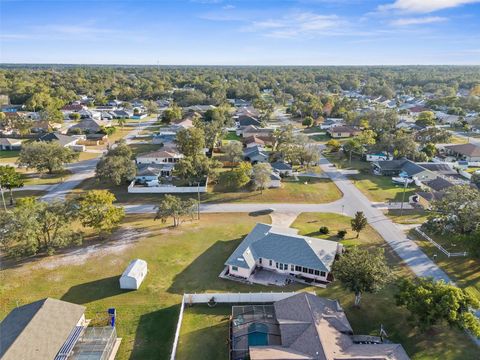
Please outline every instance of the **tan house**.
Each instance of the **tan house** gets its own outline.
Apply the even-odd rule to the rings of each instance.
[[[327,133],[333,138],[346,138],[350,137],[355,136],[361,133],[361,130],[357,128],[349,126],[334,126],[336,127],[328,128]]]
[[[173,163],[177,163],[180,159],[184,157],[184,155],[173,149],[163,149],[156,151],[138,155],[136,159],[137,164],[156,164]]]
[[[471,162],[480,162],[480,146],[470,143],[462,144],[445,146],[445,151],[450,155],[455,156],[459,160],[463,160]]]

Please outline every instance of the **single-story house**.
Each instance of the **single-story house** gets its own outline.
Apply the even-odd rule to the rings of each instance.
[[[335,126],[328,129],[327,132],[332,138],[345,138],[355,136],[361,133],[361,130],[357,128],[349,126]]]
[[[468,144],[449,145],[445,147],[445,151],[449,154],[456,157],[459,160],[465,160],[471,162],[480,162],[480,146],[476,145],[472,143],[466,143]]]
[[[136,164],[153,164],[172,163],[176,163],[185,156],[174,149],[168,148],[166,149],[162,149],[155,151],[143,154],[138,155],[136,158]]]
[[[363,335],[355,334],[348,320],[344,311],[337,300],[318,297],[314,293],[301,292],[273,303],[260,306],[258,304],[233,306],[230,329],[232,338],[230,342],[231,358],[236,359],[265,360],[342,360],[410,360],[401,344],[392,343],[381,336]]]
[[[101,131],[104,127],[108,127],[111,126],[111,122],[107,121],[97,120],[90,118],[86,118],[81,120],[77,123],[73,125],[68,129],[68,133],[73,134],[71,133],[75,133],[79,131],[82,133],[97,133]]]
[[[83,105],[78,103],[79,104],[73,104],[65,105],[60,111],[64,114],[62,115],[67,116],[73,113],[78,113],[82,111],[83,110],[87,110],[87,107]]]
[[[244,140],[243,141],[246,147],[249,148],[256,146],[263,147],[265,146],[265,141],[256,136],[249,136],[251,137],[244,138]]]
[[[155,144],[173,144],[176,138],[176,132],[174,131],[168,131],[163,130],[165,131],[160,131],[160,132],[153,135],[152,139],[152,143]]]
[[[254,117],[249,115],[243,115],[243,114],[238,116],[235,120],[237,128],[252,126],[261,127],[262,125],[261,121]]]
[[[133,114],[133,112],[122,109],[118,110],[114,110],[111,112],[112,116],[116,119],[120,119],[122,118],[126,119],[130,118]]]
[[[51,359],[59,360],[88,358],[93,352],[103,359],[114,358],[118,347],[114,345],[119,341],[116,336],[115,326],[95,327],[87,327],[88,323],[84,314],[86,307],[64,301],[51,298],[47,298],[14,308],[0,324],[0,359],[5,360],[28,360]]]
[[[268,138],[273,136],[273,131],[275,130],[268,128],[262,128],[255,126],[251,125],[246,127],[241,127],[241,128],[237,130],[237,135],[241,135],[241,136],[246,138],[251,136],[264,137]]]
[[[184,107],[183,110],[185,110],[187,112],[197,112],[204,113],[209,110],[212,110],[216,108],[216,106],[212,105],[191,105],[193,106]]]
[[[293,174],[293,170],[291,165],[286,163],[282,161],[276,161],[271,164],[272,168],[281,175],[284,176],[292,176]]]
[[[233,105],[235,107],[246,107],[251,106],[251,101],[249,101],[242,99],[227,99],[229,103]]]
[[[400,160],[380,161],[372,162],[373,172],[378,175],[389,176],[397,176],[406,177],[421,181],[423,182],[435,179],[438,175],[422,166],[407,159],[398,159]]]
[[[366,161],[370,162],[377,161],[384,161],[393,160],[393,156],[390,154],[386,152],[377,152],[373,153],[368,153],[364,156],[366,156]]]
[[[168,177],[172,176],[172,174],[174,167],[174,163],[162,163],[158,164],[137,164],[137,169],[135,178],[136,182],[144,184],[151,181],[157,180],[162,177]]]
[[[0,138],[0,150],[4,151],[19,150],[21,149],[22,143],[21,141],[17,139],[5,138]]]
[[[333,127],[340,126],[344,125],[344,119],[342,118],[327,118],[320,124],[320,128],[323,129],[329,129]]]
[[[78,145],[77,142],[81,139],[78,137],[70,136],[58,133],[48,133],[41,136],[36,140],[38,141],[49,142],[57,142],[64,147],[67,147],[72,149],[76,151],[84,151],[85,148],[84,145]]]
[[[191,118],[187,118],[183,120],[173,125],[172,124],[172,128],[180,130],[181,129],[188,129],[194,127],[193,122]]]
[[[225,263],[229,276],[238,277],[248,280],[252,274],[259,268],[266,269],[283,274],[289,274],[314,281],[329,283],[332,279],[330,272],[336,255],[341,253],[342,245],[337,242],[297,235],[295,230],[290,228],[280,228],[266,224],[258,223],[239,245]]]
[[[243,154],[244,160],[251,162],[252,164],[268,162],[269,156],[269,155],[262,147],[256,146],[252,146],[254,147],[246,148],[244,149]]]
[[[416,192],[414,196],[412,196],[412,202],[420,206],[424,209],[427,210],[431,209],[432,205],[432,202],[441,200],[444,196],[444,192],[442,191],[435,191],[429,190],[431,191],[420,191]]]

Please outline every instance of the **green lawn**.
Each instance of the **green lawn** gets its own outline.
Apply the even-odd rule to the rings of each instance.
[[[30,185],[51,185],[56,184],[66,179],[72,174],[68,171],[64,171],[66,172],[52,174],[40,173],[23,173],[23,176],[22,176],[25,186]]]
[[[471,294],[476,296],[480,301],[480,259],[471,257],[451,257],[449,258],[432,244],[416,233],[412,231],[411,236],[428,256],[432,259],[434,254],[438,257],[434,260],[448,275],[457,285],[468,290]],[[460,242],[451,239],[451,237],[441,236],[429,235],[449,252],[459,252],[468,251],[467,247]]]
[[[400,215],[400,210],[389,210],[384,213],[390,218],[390,219],[396,223],[403,224],[422,224],[428,219],[429,213],[426,211],[420,209],[416,209],[412,210],[408,209],[403,211],[402,215]]]
[[[33,260],[27,263],[13,264],[3,261],[3,269],[0,275],[0,319],[16,306],[28,303],[49,296],[85,305],[87,309],[86,316],[99,324],[106,320],[106,309],[115,306],[118,315],[117,324],[118,336],[123,338],[117,359],[169,359],[181,297],[184,292],[225,291],[268,291],[267,287],[241,285],[235,282],[219,279],[217,275],[221,272],[225,260],[257,221],[270,222],[267,216],[251,217],[246,214],[204,214],[200,222],[188,222],[173,230],[167,230],[165,225],[158,221],[153,221],[153,216],[131,216],[125,219],[122,228],[133,228],[143,232],[143,236],[130,247],[120,251],[104,251],[102,255],[91,255],[82,263],[77,253],[70,261],[53,267],[50,259]],[[118,285],[119,276],[131,260],[140,257],[148,262],[149,272],[139,291],[121,291]],[[294,290],[300,287],[291,287],[286,290]]]
[[[404,202],[408,202],[409,197],[415,194],[417,187],[414,185],[410,185],[407,189],[403,198],[404,187],[393,183],[390,177],[367,174],[363,174],[351,175],[350,178],[359,190],[373,202],[401,202],[404,198]]]
[[[235,131],[229,131],[223,139],[224,140],[233,141],[233,140],[237,141],[241,141],[242,139],[242,137],[238,136]]]
[[[243,191],[229,192],[218,185],[209,188],[209,192],[201,194],[201,199],[202,203],[219,203],[223,202],[236,203],[325,203],[341,199],[342,193],[330,179],[306,178],[300,178],[300,181],[286,181],[282,183],[282,187],[277,189],[265,189],[262,194],[260,191],[247,190]],[[107,189],[114,193],[117,199],[120,203],[131,204],[155,204],[161,201],[164,195],[160,194],[129,194],[127,191],[127,185],[117,186],[106,185],[97,183],[95,179],[88,179],[81,183],[79,187],[74,190],[73,193],[79,193],[86,190],[99,189]],[[197,193],[191,193],[182,197],[192,197],[197,198]]]
[[[299,181],[286,179],[282,180],[282,187],[277,189],[267,189],[262,192],[256,191],[229,192],[218,185],[213,187],[212,192],[203,195],[205,202],[224,202],[247,203],[328,203],[339,199],[343,196],[341,192],[332,181],[328,179],[308,178],[299,177]]]
[[[478,350],[468,339],[463,332],[445,327],[437,327],[430,333],[423,333],[409,325],[406,320],[408,314],[405,310],[396,306],[393,297],[395,289],[393,284],[377,294],[364,294],[362,307],[358,309],[353,307],[353,295],[342,288],[339,283],[333,283],[326,289],[313,289],[318,295],[339,300],[345,310],[354,330],[358,334],[366,334],[377,335],[381,324],[383,324],[391,340],[401,342],[412,359],[463,359],[474,359]],[[196,305],[185,310],[177,355],[178,359],[187,359],[214,360],[226,359],[228,355],[228,318],[232,309],[228,306],[219,306],[212,309],[202,305]],[[304,235],[326,238],[336,240],[335,235],[339,229],[349,229],[350,217],[334,214],[302,213],[293,225]],[[368,227],[360,235],[359,239],[355,239],[355,234],[349,231],[346,238],[343,242],[346,246],[355,245],[371,248],[383,247],[386,251],[388,260],[397,276],[413,276],[405,266],[400,265],[400,261],[383,240],[372,228]],[[317,229],[321,226],[328,226],[331,234],[319,236]],[[278,289],[282,291],[289,290],[284,288]]]
[[[18,158],[20,151],[16,150],[12,150],[14,151],[0,151],[0,164],[3,163],[15,163]]]

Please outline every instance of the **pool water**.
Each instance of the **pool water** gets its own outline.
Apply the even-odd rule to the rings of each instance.
[[[268,326],[264,324],[254,323],[249,326],[248,331],[248,345],[251,346],[263,346],[268,345]]]

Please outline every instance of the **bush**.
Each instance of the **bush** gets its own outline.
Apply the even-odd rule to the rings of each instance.
[[[347,233],[347,231],[345,230],[339,230],[337,233],[337,237],[340,239],[344,239]]]
[[[320,226],[319,233],[325,235],[330,233],[328,232],[330,232],[328,227],[324,226],[322,226],[321,228]]]

